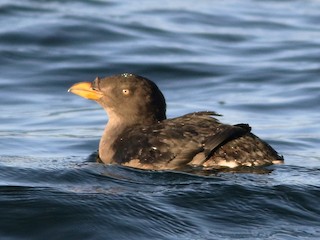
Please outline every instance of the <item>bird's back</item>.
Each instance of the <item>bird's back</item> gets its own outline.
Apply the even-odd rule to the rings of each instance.
[[[202,167],[205,169],[214,169],[224,167],[255,166],[260,165],[268,165],[277,160],[281,161],[282,157],[266,143],[250,132],[250,128],[247,124],[229,125],[220,123],[214,116],[215,112],[199,112],[185,115],[181,117],[165,120],[152,125],[145,126],[141,125],[136,125],[126,128],[113,142],[112,147],[115,153],[113,159],[116,163],[132,167],[146,169],[162,170],[175,169],[182,169],[187,166],[196,167]]]

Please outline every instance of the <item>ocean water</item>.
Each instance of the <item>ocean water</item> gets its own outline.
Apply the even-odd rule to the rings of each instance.
[[[320,239],[320,52],[320,0],[270,1],[247,0],[239,1],[190,1],[174,0],[154,1],[42,0],[0,0],[0,239]],[[188,173],[143,171],[117,166],[108,166],[94,162],[90,156],[96,151],[107,117],[103,110],[95,103],[66,92],[70,86],[79,81],[91,81],[97,76],[101,77],[124,72],[131,72],[153,79],[162,90],[167,100],[168,116],[172,117],[193,111],[212,110],[222,114],[221,121],[232,124],[249,123],[256,134],[268,142],[285,157],[285,164],[270,167],[262,172],[195,174]]]

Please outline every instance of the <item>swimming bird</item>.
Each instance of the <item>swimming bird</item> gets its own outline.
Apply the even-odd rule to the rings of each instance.
[[[118,75],[102,78],[97,77],[93,82],[80,82],[73,85],[68,91],[99,103],[106,112],[109,118],[99,144],[99,157],[102,162],[108,164],[118,164],[134,168],[154,170],[179,170],[187,168],[200,168],[205,170],[227,168],[265,166],[277,163],[282,163],[284,159],[269,145],[251,132],[251,127],[247,124],[228,125],[222,123],[216,118],[220,115],[212,111],[206,111],[190,113],[179,117],[166,119],[166,103],[163,94],[154,82],[144,77],[128,73]]]

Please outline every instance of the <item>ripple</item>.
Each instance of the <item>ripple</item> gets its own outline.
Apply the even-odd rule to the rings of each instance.
[[[320,236],[319,228],[320,214],[317,203],[319,197],[319,78],[319,1],[222,1],[218,2],[203,1],[193,4],[175,0],[158,2],[143,0],[138,4],[132,1],[46,1],[42,0],[6,1],[0,3],[0,19],[3,23],[0,32],[1,95],[0,140],[1,153],[0,160],[0,230],[2,238],[23,238],[42,239],[54,236],[73,239],[149,239],[231,239],[248,238],[261,239],[316,238]],[[67,89],[75,82],[92,80],[97,76],[105,76],[124,72],[133,72],[154,80],[162,89],[167,99],[169,117],[200,110],[213,110],[223,114],[221,121],[232,124],[249,122],[254,133],[265,139],[285,156],[285,165],[269,167],[265,172],[246,171],[242,173],[222,172],[209,173],[197,172],[163,172],[143,171],[116,166],[108,166],[96,163],[90,154],[96,150],[107,116],[95,103],[83,100],[67,93]]]

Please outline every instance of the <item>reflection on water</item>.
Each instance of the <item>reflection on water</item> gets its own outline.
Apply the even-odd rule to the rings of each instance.
[[[320,237],[319,226],[320,214],[317,204],[319,197],[319,115],[320,85],[318,80],[320,55],[319,2],[315,1],[215,1],[202,1],[195,4],[177,0],[157,2],[143,0],[138,3],[131,1],[65,1],[9,0],[0,2],[0,70],[1,107],[0,126],[0,237],[6,239],[32,238],[113,239],[235,239],[243,238],[262,239],[315,238]],[[148,77],[157,83],[167,98],[169,118],[194,111],[212,110],[222,114],[221,121],[228,123],[250,123],[255,134],[259,135],[285,156],[285,164],[264,169],[244,169],[243,173],[223,172],[161,172],[143,171],[114,166],[107,166],[90,161],[90,154],[96,151],[107,117],[103,110],[94,103],[68,94],[67,89],[75,82],[92,80],[97,76],[105,76],[124,72],[131,72]]]

